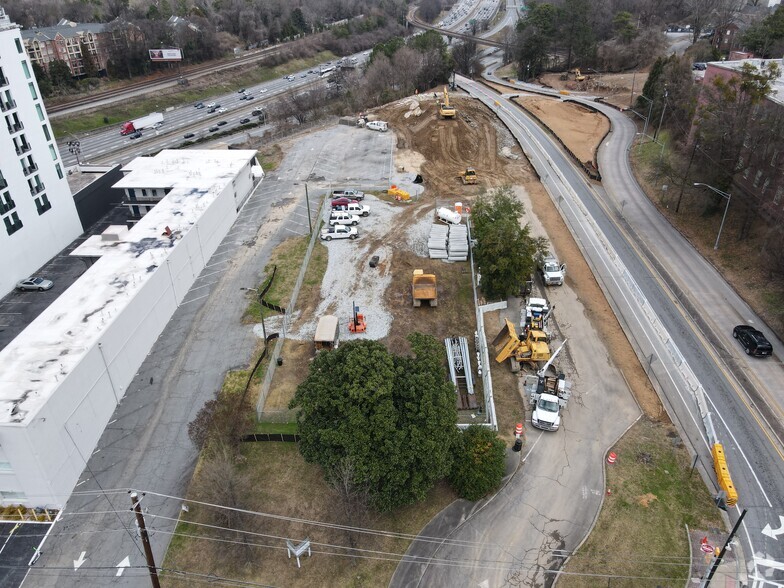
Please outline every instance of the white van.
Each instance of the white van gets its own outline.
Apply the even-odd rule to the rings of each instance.
[[[388,123],[384,121],[371,121],[366,123],[366,128],[382,132],[386,132],[388,129]]]

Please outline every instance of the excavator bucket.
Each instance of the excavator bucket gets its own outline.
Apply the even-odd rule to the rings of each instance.
[[[493,346],[496,353],[496,362],[502,363],[514,354],[520,343],[515,330],[514,324],[505,318],[505,325],[493,341]]]

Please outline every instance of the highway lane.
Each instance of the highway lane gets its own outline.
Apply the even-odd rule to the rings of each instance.
[[[76,156],[69,151],[68,141],[76,140],[80,141],[81,163],[96,164],[122,163],[138,156],[156,152],[163,148],[176,148],[186,143],[185,133],[194,133],[196,139],[211,135],[209,128],[224,120],[227,125],[219,127],[221,131],[241,128],[240,120],[246,118],[255,119],[251,114],[253,110],[267,108],[272,101],[292,90],[302,90],[310,84],[317,84],[321,80],[320,67],[328,64],[321,64],[310,69],[292,73],[293,80],[282,78],[246,88],[248,94],[255,97],[251,100],[241,100],[242,95],[235,91],[224,95],[202,100],[205,104],[213,102],[226,109],[225,113],[208,113],[206,109],[194,109],[194,103],[163,111],[164,123],[161,128],[144,130],[141,138],[135,139],[120,135],[120,124],[111,127],[61,139],[58,144],[64,163],[68,166],[77,165]],[[368,51],[345,58],[357,57],[357,67],[362,66],[368,57]]]
[[[721,277],[653,207],[637,185],[628,166],[627,148],[635,132],[634,125],[622,114],[608,107],[591,103],[607,112],[613,122],[613,130],[599,153],[604,189],[590,185],[555,146],[546,147],[548,154],[573,187],[583,185],[578,191],[593,219],[603,219],[603,230],[614,247],[625,240],[629,245],[616,249],[653,312],[671,338],[683,360],[680,366],[666,366],[672,359],[633,334],[630,338],[642,360],[653,358],[649,371],[672,415],[699,455],[703,465],[710,471],[711,460],[699,413],[689,392],[701,383],[710,404],[718,438],[724,443],[733,478],[741,496],[740,507],[750,508],[743,527],[744,546],[753,578],[781,580],[784,554],[778,540],[761,533],[768,525],[777,530],[784,497],[784,475],[776,419],[780,411],[781,365],[779,361],[756,361],[743,355],[729,333],[736,322],[759,321]],[[745,378],[762,386],[762,392],[748,397],[749,387],[738,385]],[[551,142],[545,133],[533,125],[531,129],[544,147]],[[688,368],[679,378],[669,375],[673,367],[676,375]],[[781,349],[780,342],[773,337],[774,348]],[[706,477],[715,485],[713,473]],[[746,364],[738,369],[736,360]],[[627,328],[635,321],[626,319]]]

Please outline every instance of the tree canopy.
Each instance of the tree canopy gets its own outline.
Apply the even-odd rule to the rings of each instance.
[[[487,297],[504,299],[518,292],[521,286],[535,270],[535,255],[546,248],[546,241],[540,238],[531,237],[529,225],[521,226],[520,220],[524,212],[524,205],[514,198],[511,188],[504,187],[482,195],[473,203],[471,212],[472,236],[478,241],[473,251],[474,259],[480,269],[481,277],[480,287]]]
[[[441,343],[429,335],[414,333],[407,337],[413,353],[413,357],[393,355],[379,342],[364,340],[345,343],[336,350],[318,354],[312,363],[307,377],[298,387],[289,408],[299,408],[297,419],[300,437],[300,451],[306,461],[322,465],[327,481],[334,486],[347,487],[346,475],[350,476],[348,487],[366,491],[370,505],[382,511],[423,500],[436,481],[447,476],[452,466],[452,451],[457,435],[454,385],[447,381],[444,367],[445,351]]]
[[[504,476],[506,447],[503,441],[497,437],[497,432],[483,426],[473,425],[461,432],[455,452],[455,462],[450,478],[450,482],[461,498],[474,501],[478,500],[498,488]]]

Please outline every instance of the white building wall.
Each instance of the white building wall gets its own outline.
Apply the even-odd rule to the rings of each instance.
[[[6,424],[0,427],[0,462],[9,461],[12,472],[0,472],[0,504],[25,504],[29,506],[62,506],[73,490],[115,409],[149,351],[195,280],[232,226],[237,216],[234,188],[230,181],[191,227],[170,227],[173,231],[182,230],[182,235],[171,248],[155,249],[144,253],[159,266],[116,316],[101,316],[106,325],[98,341],[88,350],[77,366],[68,373],[45,404],[27,424]],[[153,227],[154,219],[146,215],[132,231]],[[111,260],[101,259],[86,272],[102,271],[101,264]],[[251,180],[240,195],[244,200],[253,186]],[[117,296],[130,295],[118,289]],[[166,227],[155,227],[157,235]],[[71,288],[81,288],[78,280]]]
[[[29,276],[81,234],[82,228],[65,175],[65,171],[30,61],[25,52],[19,28],[8,20],[0,7],[0,68],[7,83],[0,88],[0,98],[7,107],[0,115],[0,171],[9,186],[0,193],[0,237],[0,284],[0,296],[12,290],[16,282]],[[26,161],[30,155],[39,169],[30,174],[24,174],[21,161]],[[42,183],[45,189],[36,195],[31,194],[27,179]],[[14,138],[18,144],[25,143],[32,148],[19,156],[16,152]],[[9,131],[8,122],[16,120],[22,123],[23,127],[20,131]],[[5,219],[14,224],[21,222],[22,227],[9,235]],[[39,214],[39,207],[47,203],[52,207]],[[5,210],[11,201],[15,205],[11,210]]]

